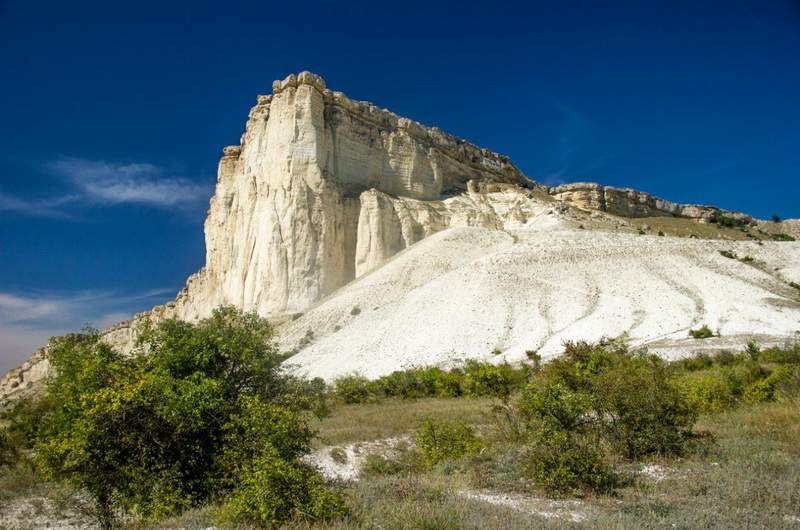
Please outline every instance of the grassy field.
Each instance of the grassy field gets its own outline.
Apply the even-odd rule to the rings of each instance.
[[[492,401],[488,399],[451,398],[447,399],[428,398],[413,401],[394,399],[386,400],[376,403],[342,405],[335,408],[332,414],[318,423],[319,437],[318,442],[327,445],[334,445],[385,438],[409,433],[414,429],[422,418],[461,420],[474,425],[486,424],[491,420],[487,415]]]
[[[383,529],[586,528],[600,529],[689,528],[788,528],[800,528],[800,406],[796,401],[746,406],[701,418],[697,429],[704,435],[697,451],[688,458],[647,462],[648,473],[637,473],[633,483],[620,489],[615,496],[590,496],[579,498],[548,499],[534,489],[525,494],[505,492],[495,496],[515,505],[503,506],[467,494],[484,491],[476,487],[476,478],[466,471],[471,465],[446,464],[425,473],[363,479],[344,488],[353,510],[349,519],[325,525],[306,525],[295,523],[284,528],[354,529],[367,528]],[[321,424],[322,432],[336,443],[364,440],[371,436],[389,436],[408,432],[415,424],[415,417],[443,414],[483,423],[488,400],[462,400],[426,400],[345,406],[339,408]],[[179,518],[163,522],[158,528],[206,528],[213,524],[212,508],[191,511]],[[350,421],[357,422],[351,429],[345,428]]]
[[[283,528],[364,529],[598,528],[603,529],[670,528],[800,528],[800,402],[788,396],[777,402],[740,405],[727,411],[701,416],[694,430],[699,434],[696,449],[683,458],[652,459],[634,464],[619,462],[619,470],[630,480],[612,495],[588,494],[582,497],[551,497],[530,483],[519,482],[514,458],[471,456],[455,462],[445,462],[430,470],[371,477],[340,485],[352,511],[347,518],[327,524],[308,525],[296,521]],[[387,399],[374,403],[335,406],[330,416],[318,422],[320,445],[335,446],[413,433],[422,418],[458,420],[477,426],[482,435],[491,436],[491,399],[428,399],[410,400]],[[20,466],[0,474],[0,528],[36,528],[65,522],[90,524],[91,519],[71,509],[80,500],[61,488],[42,482],[29,467]],[[216,506],[208,506],[153,525],[127,524],[127,529],[184,528],[197,530],[219,525],[214,516]],[[493,465],[493,478],[487,479],[482,466]],[[15,523],[2,516],[15,509],[18,515]]]

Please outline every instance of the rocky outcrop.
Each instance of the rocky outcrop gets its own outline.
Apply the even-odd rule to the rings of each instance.
[[[46,348],[41,348],[27,361],[20,366],[12,370],[3,376],[0,380],[0,410],[5,409],[9,404],[11,399],[25,396],[35,391],[36,384],[47,376],[49,368]]]
[[[220,163],[218,183],[205,226],[207,254],[205,268],[192,278],[170,312],[181,318],[193,319],[207,315],[218,304],[231,304],[266,315],[301,310],[353,279],[357,273],[357,250],[363,191],[374,189],[387,194],[421,200],[431,200],[466,189],[469,179],[527,186],[527,180],[506,158],[364,102],[352,101],[341,93],[328,90],[322,78],[306,72],[274,83],[272,96],[261,96],[250,114],[240,146],[227,147]],[[391,256],[396,246],[391,246],[375,249],[375,255]],[[375,202],[368,195],[369,207]]]
[[[627,217],[674,216],[713,222],[721,212],[752,224],[753,218],[707,206],[680,205],[635,191],[581,182],[548,189],[527,179],[507,158],[369,103],[352,100],[340,92],[330,91],[320,77],[307,72],[274,82],[272,95],[258,96],[238,145],[225,147],[219,163],[216,186],[205,223],[206,258],[204,267],[188,278],[185,288],[170,302],[104,331],[103,339],[123,351],[132,351],[140,321],[173,318],[191,321],[208,316],[214,308],[225,303],[275,319],[295,315],[423,239],[451,227],[475,227],[503,230],[552,228],[569,206]],[[45,351],[0,381],[0,398],[19,392],[48,371]],[[779,233],[786,223],[768,227]]]
[[[644,192],[640,192],[629,188],[618,188],[600,185],[596,183],[578,182],[550,188],[549,193],[555,198],[576,207],[586,210],[597,210],[624,217],[680,217],[694,219],[703,222],[715,222],[720,214],[744,221],[749,224],[755,221],[752,217],[736,212],[732,212],[711,206],[674,203],[654,196]]]

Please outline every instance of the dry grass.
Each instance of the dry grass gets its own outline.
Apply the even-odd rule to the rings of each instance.
[[[416,400],[386,400],[376,403],[344,405],[335,408],[330,416],[319,422],[317,426],[322,444],[335,445],[380,439],[405,434],[415,429],[422,418],[459,420],[472,424],[488,423],[489,419],[486,415],[492,403],[492,399],[477,399],[460,398],[444,399],[429,398]]]

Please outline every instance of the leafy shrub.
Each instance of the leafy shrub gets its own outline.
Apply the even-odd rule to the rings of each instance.
[[[507,398],[515,387],[519,384],[521,377],[520,373],[515,371],[509,364],[495,365],[473,361],[469,361],[464,368],[464,380],[463,387],[465,395],[472,397],[482,397],[486,396]]]
[[[421,453],[426,466],[431,467],[445,460],[452,460],[457,459],[467,454],[478,452],[483,446],[482,442],[477,438],[472,427],[462,422],[455,421],[451,422],[438,422],[431,420],[425,420],[417,430],[415,437],[417,446]]]
[[[455,371],[446,372],[440,370],[437,374],[435,381],[435,389],[437,397],[448,398],[458,397],[462,395],[463,391],[462,386],[464,377],[463,372]]]
[[[276,449],[268,445],[259,456],[246,466],[237,476],[237,486],[230,495],[221,511],[221,516],[224,520],[240,523],[255,523],[262,527],[269,527],[290,519],[311,520],[325,520],[345,515],[348,511],[340,495],[326,488],[320,476],[314,469],[298,460],[288,460],[282,457]]]
[[[792,236],[788,234],[782,233],[777,234],[773,235],[773,240],[780,241],[796,241],[796,239]]]
[[[670,382],[667,364],[656,356],[637,356],[619,356],[612,366],[598,374],[592,384],[595,394],[598,398],[596,411],[607,420],[604,426],[605,436],[621,455],[631,459],[650,454],[681,454],[684,450],[697,414],[690,404]]]
[[[735,252],[728,250],[720,250],[719,253],[723,256],[729,259],[737,259],[737,255]]]
[[[565,344],[565,354],[542,368],[525,388],[515,405],[520,427],[511,430],[525,432],[529,457],[526,466],[532,478],[547,488],[559,491],[586,489],[603,492],[615,486],[617,479],[610,466],[606,449],[626,458],[635,458],[649,454],[680,454],[686,449],[696,415],[683,394],[674,387],[670,379],[670,367],[658,357],[629,351],[624,343],[617,341],[604,341],[598,344],[579,342]]]
[[[386,376],[379,378],[375,383],[375,387],[381,391],[385,397],[400,397],[406,399],[413,399],[436,395],[436,381],[439,369],[434,368],[426,370],[419,370],[415,369],[402,371],[396,371]]]
[[[526,467],[532,479],[548,490],[561,493],[575,493],[584,489],[602,493],[609,493],[615,488],[619,481],[601,450],[586,443],[577,443],[564,436],[553,435],[536,439],[537,443],[531,446],[528,463]]]
[[[791,380],[793,373],[792,369],[786,366],[782,366],[777,368],[765,378],[757,380],[751,383],[745,388],[742,396],[744,401],[748,403],[757,403],[770,401],[774,401],[777,397],[777,391],[781,385]]]
[[[770,363],[791,364],[800,364],[800,343],[794,343],[796,344],[786,346],[782,348],[778,347],[769,348],[761,352],[759,359],[764,362]]]
[[[17,457],[17,453],[14,446],[12,445],[9,433],[6,428],[0,428],[0,469],[13,463],[14,463]]]
[[[698,352],[693,356],[675,361],[676,366],[687,371],[697,371],[712,367],[714,364],[714,359],[706,353]]]
[[[425,469],[425,463],[419,450],[411,444],[397,444],[386,454],[381,454],[371,453],[365,456],[360,469],[360,477],[374,477],[394,475],[417,475]]]
[[[311,435],[304,409],[309,403],[295,398],[297,389],[292,379],[283,374],[279,365],[285,357],[273,346],[271,326],[254,313],[243,313],[232,308],[221,308],[197,324],[169,320],[143,328],[138,346],[146,355],[122,356],[100,340],[96,332],[70,335],[50,342],[49,359],[55,374],[47,383],[45,401],[51,404],[35,433],[35,459],[47,478],[62,479],[87,492],[95,502],[98,521],[103,529],[114,525],[115,513],[133,513],[151,520],[224,497],[234,488],[252,487],[251,477],[275,478],[273,482],[303,480],[307,486],[315,484],[313,503],[324,504],[320,477],[301,466],[299,458],[308,451]],[[249,507],[264,502],[255,512],[283,516],[290,512],[272,507],[270,499],[256,494]]]
[[[335,393],[346,404],[364,403],[370,400],[371,384],[368,379],[359,375],[353,374],[338,378],[335,382]]]
[[[709,370],[685,374],[675,380],[676,387],[683,392],[692,408],[700,413],[718,412],[731,406],[734,401],[734,395],[728,381],[719,371]]]
[[[735,228],[740,229],[746,226],[747,223],[744,220],[721,214],[716,215],[716,221],[719,226],[730,228]]]
[[[360,475],[367,478],[399,474],[407,470],[399,460],[389,458],[384,455],[376,454],[368,454],[364,459],[361,465],[360,471]]]
[[[583,489],[598,491],[608,491],[614,486],[615,478],[610,466],[598,448],[599,433],[593,418],[593,398],[589,394],[570,390],[564,383],[548,381],[543,383],[533,383],[524,390],[518,405],[518,409],[528,432],[528,451],[525,466],[532,478],[546,489],[559,492],[567,492]]]
[[[775,393],[775,385],[767,379],[762,379],[749,385],[744,389],[743,396],[743,400],[747,403],[757,403],[771,401],[774,399]]]
[[[713,337],[714,333],[712,331],[706,324],[697,329],[690,329],[689,334],[692,338],[699,339],[704,339]]]
[[[758,360],[761,352],[761,349],[758,343],[752,340],[746,344],[744,352],[748,358],[754,361]]]
[[[729,366],[734,365],[740,362],[741,356],[738,355],[726,350],[720,352],[713,357],[713,364],[720,366]],[[756,343],[756,349],[758,346]]]

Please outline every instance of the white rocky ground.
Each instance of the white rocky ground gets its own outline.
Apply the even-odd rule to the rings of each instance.
[[[290,361],[299,373],[331,380],[354,371],[374,378],[404,367],[453,364],[471,358],[516,362],[525,358],[525,350],[536,350],[545,358],[559,354],[564,341],[627,335],[634,345],[649,345],[668,357],[686,355],[703,348],[740,347],[750,338],[769,343],[794,338],[800,329],[800,292],[787,282],[800,282],[800,243],[718,241],[622,233],[611,230],[583,230],[551,211],[529,218],[527,224],[508,231],[459,226],[434,234],[390,259],[385,265],[340,289],[281,330],[282,346],[301,350]],[[688,330],[706,324],[722,337],[700,341],[688,338]],[[722,249],[755,259],[750,263],[721,256]]]

